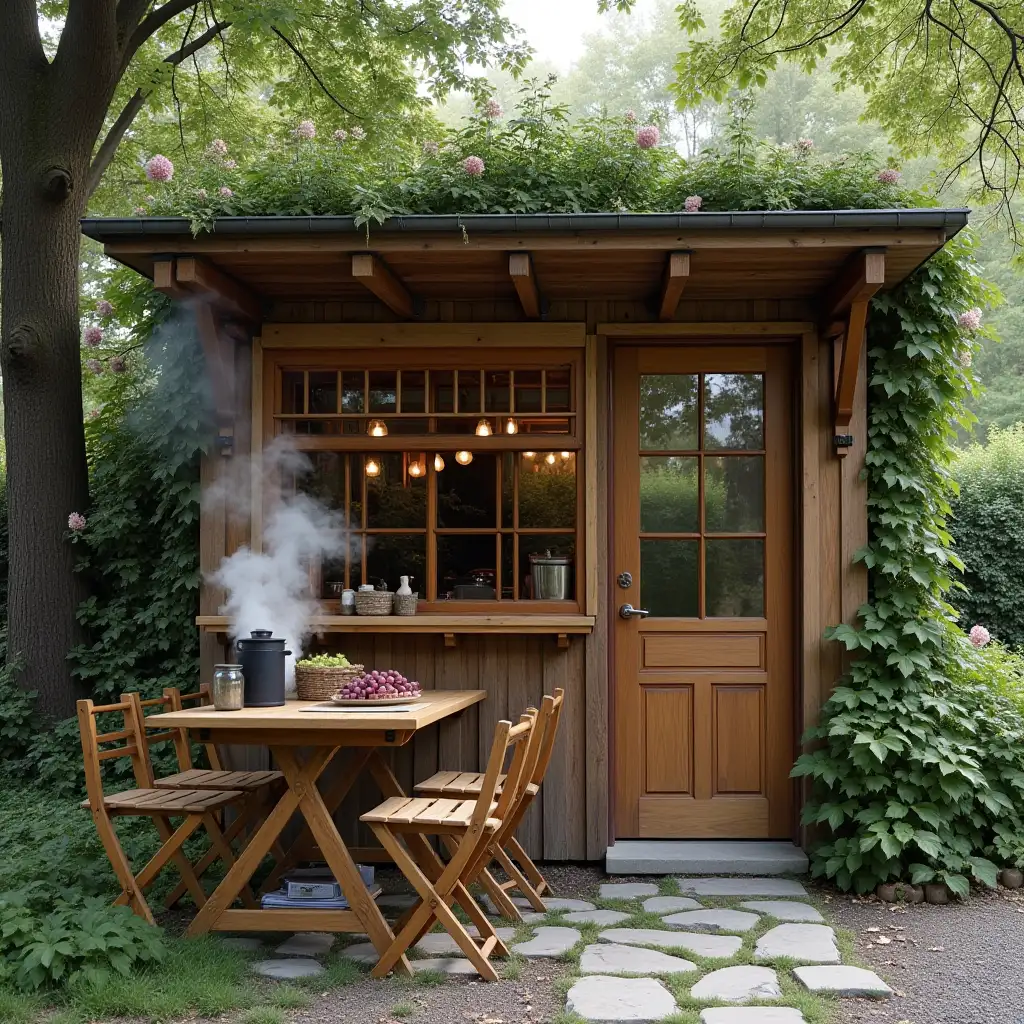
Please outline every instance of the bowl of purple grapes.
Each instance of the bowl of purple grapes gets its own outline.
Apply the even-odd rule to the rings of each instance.
[[[356,706],[369,702],[380,704],[399,704],[410,703],[420,698],[422,691],[419,683],[409,679],[396,670],[372,670],[350,680],[331,698],[333,703],[345,706]]]

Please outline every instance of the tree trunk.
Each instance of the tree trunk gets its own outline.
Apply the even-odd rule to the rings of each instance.
[[[74,573],[75,553],[67,537],[69,513],[88,510],[88,483],[82,409],[78,296],[79,215],[84,204],[85,160],[48,161],[24,149],[14,154],[6,147],[3,186],[0,331],[0,366],[3,376],[9,518],[8,652],[25,663],[20,685],[39,694],[39,710],[47,717],[69,717],[80,692],[71,679],[67,658],[70,649],[82,640],[76,609],[86,594],[85,581]],[[47,170],[58,164],[67,172]]]

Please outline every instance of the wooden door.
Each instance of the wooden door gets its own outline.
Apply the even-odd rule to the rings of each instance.
[[[614,645],[615,819],[616,838],[782,838],[792,834],[795,670],[793,614],[794,521],[790,350],[780,347],[622,347],[614,353],[613,560],[611,587],[615,607]],[[619,610],[628,603],[650,614],[623,618]]]

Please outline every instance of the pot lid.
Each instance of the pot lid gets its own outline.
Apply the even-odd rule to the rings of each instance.
[[[531,563],[541,565],[567,565],[571,564],[571,556],[565,555],[553,555],[549,549],[542,553],[531,553],[529,557]]]

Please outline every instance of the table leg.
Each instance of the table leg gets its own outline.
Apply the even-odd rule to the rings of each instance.
[[[316,779],[320,772],[310,770],[318,759],[316,755],[304,765],[300,765],[292,747],[271,747],[273,756],[285,775],[290,791],[298,795],[298,805],[323,856],[349,902],[350,909],[354,912],[377,951],[382,955],[393,945],[394,935],[362,880],[357,867],[338,831],[330,812],[316,784]],[[412,974],[407,958],[403,955],[394,963],[394,971],[407,976]],[[310,926],[315,928],[315,911]]]
[[[188,936],[203,934],[214,929],[219,918],[247,884],[300,804],[302,794],[293,789],[290,778],[288,789],[282,794],[273,810],[264,821],[190,925],[187,931]],[[316,780],[329,762],[338,748],[330,747],[316,749],[304,767],[303,792],[311,779],[314,789]]]

